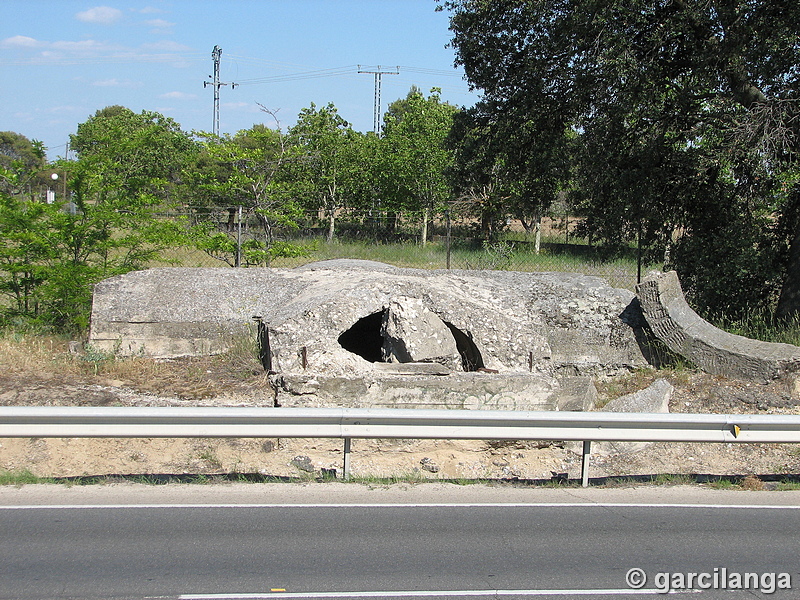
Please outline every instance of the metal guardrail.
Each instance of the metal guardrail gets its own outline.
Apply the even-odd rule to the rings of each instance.
[[[350,477],[350,439],[470,439],[493,440],[558,440],[583,442],[582,484],[588,486],[588,459],[593,441],[638,442],[800,443],[800,415],[737,415],[674,413],[534,412],[512,411],[392,409],[310,409],[219,407],[0,407],[0,437],[106,437],[110,438],[246,437],[342,438],[344,442],[344,477]]]

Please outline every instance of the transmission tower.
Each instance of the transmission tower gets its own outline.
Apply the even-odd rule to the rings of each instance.
[[[213,114],[213,122],[212,131],[217,137],[219,134],[219,119],[220,97],[220,87],[230,84],[220,82],[220,64],[222,52],[221,48],[215,45],[212,51],[213,69],[213,76],[209,76],[213,81],[204,81],[204,87],[211,85],[213,88],[214,97]],[[235,83],[231,83],[232,90],[238,85]]]
[[[374,75],[374,105],[373,126],[373,130],[376,135],[380,135],[381,125],[381,76],[385,74],[399,74],[399,66],[391,71],[382,71],[380,65],[378,65],[376,70],[371,70],[363,69],[362,71],[361,65],[358,65],[358,73],[366,73]]]

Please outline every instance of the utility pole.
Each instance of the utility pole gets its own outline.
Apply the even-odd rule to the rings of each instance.
[[[358,65],[358,73],[366,73],[374,75],[374,113],[373,130],[375,134],[380,136],[381,124],[381,76],[384,74],[399,74],[399,66],[392,71],[382,71],[380,65],[378,65],[376,70],[362,70],[361,65]]]
[[[219,136],[219,119],[220,97],[220,88],[229,84],[220,82],[220,64],[222,52],[221,48],[215,45],[212,51],[213,69],[213,76],[209,76],[213,81],[204,81],[204,87],[211,85],[213,88],[214,97],[213,116],[213,124],[212,131],[214,135]],[[238,85],[234,83],[231,83],[232,90]]]

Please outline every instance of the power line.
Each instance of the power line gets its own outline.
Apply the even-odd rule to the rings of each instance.
[[[376,135],[380,135],[381,112],[381,76],[385,74],[399,74],[399,66],[393,71],[382,71],[379,64],[375,70],[362,69],[360,64],[358,67],[358,73],[374,74],[374,101],[373,130]]]
[[[290,74],[248,79],[242,79],[237,82],[238,85],[245,85],[269,83],[329,77],[346,75],[355,73],[354,66],[347,66],[335,68],[314,70]]]
[[[219,92],[221,87],[230,84],[220,82],[219,78],[220,74],[220,66],[222,50],[218,45],[215,45],[212,51],[213,71],[212,82],[204,81],[204,87],[211,85],[213,88],[214,95],[213,118],[213,132],[215,136],[219,136],[219,117],[220,97]],[[239,84],[231,83],[232,90]]]

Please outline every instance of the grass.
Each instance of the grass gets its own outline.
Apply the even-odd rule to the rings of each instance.
[[[750,338],[768,342],[785,343],[800,346],[800,317],[795,317],[787,321],[776,321],[768,310],[755,310],[749,312],[747,316],[735,319],[720,315],[709,319],[713,325],[728,332]]]
[[[533,272],[557,271],[581,273],[607,278],[612,286],[632,289],[636,282],[637,269],[635,259],[599,260],[586,250],[588,246],[562,244],[545,240],[539,253],[535,252],[533,245],[512,240],[497,242],[480,246],[455,240],[451,247],[450,265],[452,269],[484,270],[511,270]],[[277,268],[293,268],[310,262],[342,258],[377,261],[404,268],[443,269],[447,268],[447,250],[444,241],[429,242],[425,246],[414,242],[392,243],[379,243],[338,238],[331,242],[321,241],[317,238],[295,239],[296,243],[312,247],[313,251],[306,257],[275,258],[270,265]],[[191,267],[228,267],[224,263],[191,248],[176,248],[170,250],[166,258],[170,265]]]
[[[142,356],[122,357],[87,346],[78,352],[70,352],[70,346],[80,345],[66,337],[6,330],[0,332],[0,374],[21,381],[48,380],[58,376],[63,382],[76,381],[104,384],[109,380],[141,392],[161,394],[169,393],[188,399],[204,398],[218,393],[226,386],[235,386],[257,377],[255,383],[261,385],[266,376],[259,360],[254,334],[244,334],[231,338],[228,352],[213,356],[188,358],[177,361],[162,361]]]
[[[611,378],[595,380],[595,385],[598,391],[598,399],[595,406],[596,410],[603,407],[612,400],[645,389],[658,379],[664,379],[677,386],[685,386],[690,381],[693,371],[691,367],[685,363],[679,362],[672,366],[663,366],[659,368],[649,367],[636,369],[626,374]]]
[[[52,479],[46,478],[41,478],[35,475],[28,470],[11,471],[0,469],[0,486],[20,486],[28,484],[47,483],[52,482]]]

